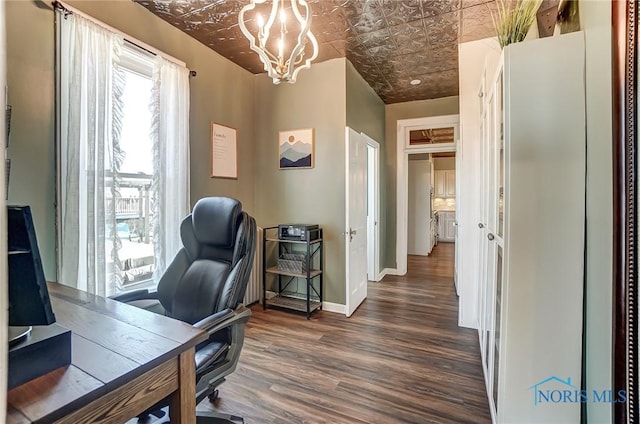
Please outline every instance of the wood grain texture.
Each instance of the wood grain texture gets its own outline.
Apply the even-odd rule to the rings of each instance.
[[[9,405],[19,411],[32,421],[36,421],[52,413],[55,415],[64,405],[73,408],[86,394],[99,389],[103,386],[101,382],[73,365],[66,368],[61,368],[30,381],[9,391],[7,397]]]
[[[72,364],[28,382],[10,391],[7,396],[10,413],[8,423],[45,422],[92,423],[96,422],[111,423],[125,422],[178,390],[181,380],[190,386],[180,391],[180,402],[192,408],[181,407],[178,414],[184,413],[186,422],[194,421],[193,397],[194,383],[193,365],[180,367],[179,356],[187,350],[193,363],[193,346],[207,339],[207,334],[184,323],[140,309],[95,296],[53,283],[49,283],[51,301],[59,323],[72,331]]]
[[[25,424],[30,422],[25,416],[14,408],[9,405],[7,407],[7,422],[9,422],[13,424]]]
[[[453,283],[454,243],[438,244],[430,257],[409,256],[407,276],[401,277],[387,277],[379,283],[369,283],[369,296],[351,318],[321,311],[309,321],[297,314],[276,310],[263,311],[260,306],[253,307],[238,368],[220,388],[220,398],[215,406],[205,400],[197,408],[205,410],[214,410],[243,416],[246,423],[471,423],[491,423],[480,359],[477,331],[458,327],[458,302]]]
[[[195,375],[195,349],[193,348],[180,355],[178,359],[179,367],[179,373],[180,389],[171,395],[169,412],[170,416],[170,420],[172,424],[195,424],[195,398],[196,394],[195,389],[196,384]]]
[[[57,421],[56,424],[97,424],[120,423],[125,422],[147,408],[163,399],[178,389],[179,362],[178,358],[174,358],[137,378],[107,393],[102,397]]]
[[[192,342],[194,337],[200,332],[194,329],[191,325],[177,320],[168,321],[165,317],[157,314],[147,313],[141,314],[139,308],[109,299],[94,295],[86,292],[82,292],[61,284],[48,284],[49,292],[52,298],[59,299],[98,313],[103,316],[114,318],[124,323],[137,327],[180,343],[187,343]]]

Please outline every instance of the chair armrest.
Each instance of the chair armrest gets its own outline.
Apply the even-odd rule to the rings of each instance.
[[[223,329],[239,323],[246,323],[251,315],[251,311],[242,305],[241,305],[235,310],[227,309],[218,312],[192,325],[195,327],[203,330],[210,334],[213,334]]]
[[[127,303],[139,300],[158,300],[158,296],[157,292],[150,292],[146,289],[137,290],[110,297],[110,299],[125,303]]]

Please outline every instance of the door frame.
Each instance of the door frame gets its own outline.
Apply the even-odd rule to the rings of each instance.
[[[373,193],[374,197],[373,202],[373,218],[374,224],[372,241],[368,236],[367,243],[367,263],[368,275],[369,281],[379,282],[383,276],[380,269],[380,208],[380,144],[363,132],[360,132],[367,142],[368,150],[368,160],[373,155],[373,169],[369,168],[369,164],[367,164],[367,202],[369,206],[369,194]],[[372,169],[374,175],[369,175]],[[373,268],[373,273],[368,272]]]
[[[397,121],[397,150],[396,197],[396,275],[405,275],[407,271],[408,217],[408,154],[429,153],[456,152],[456,157],[459,153],[460,127],[460,119],[459,114],[400,120]],[[454,126],[454,142],[428,146],[409,146],[409,131],[430,128],[447,127]],[[456,207],[460,195],[456,191]],[[456,181],[460,170],[456,168]]]

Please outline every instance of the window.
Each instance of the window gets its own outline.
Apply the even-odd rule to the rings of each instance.
[[[188,117],[189,107],[189,72],[183,65],[151,53],[125,41],[122,35],[92,19],[73,13],[58,20],[58,106],[57,111],[58,131],[58,278],[60,282],[100,295],[109,296],[127,290],[154,287],[168,264],[180,248],[179,224],[189,211]]]
[[[107,288],[106,295],[111,295],[122,291],[156,287],[153,277],[154,265],[154,251],[152,229],[152,205],[153,197],[151,186],[153,171],[153,148],[151,138],[152,117],[150,107],[152,100],[152,59],[125,42],[121,64],[125,82],[121,98],[122,104],[122,125],[119,140],[119,145],[123,158],[117,177],[119,189],[115,204],[116,234],[120,242],[117,254],[121,265],[118,270],[120,285]]]

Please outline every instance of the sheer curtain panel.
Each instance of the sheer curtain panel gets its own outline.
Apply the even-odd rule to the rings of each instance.
[[[58,104],[57,117],[59,129],[58,196],[58,277],[60,282],[104,297],[127,290],[153,288],[181,246],[179,225],[189,210],[189,70],[182,65],[135,46],[129,38],[79,12],[57,14],[58,55]],[[131,169],[131,162],[143,163],[143,157],[149,160],[148,170]],[[131,88],[147,86],[139,81],[148,81],[148,90],[136,91]],[[139,122],[146,119],[146,127]],[[150,184],[142,182],[147,177]]]
[[[115,178],[122,158],[118,145],[118,129],[122,111],[118,93],[122,93],[122,78],[116,67],[123,42],[122,37],[107,30],[76,14],[59,17],[60,42],[59,51],[60,88],[59,92],[60,158],[59,166],[61,203],[59,209],[61,227],[60,231],[59,278],[60,282],[103,296],[121,283],[117,255],[116,225],[114,199],[117,195],[117,184]]]
[[[152,180],[152,190],[156,196],[153,204],[152,225],[154,242],[155,269],[154,278],[157,282],[182,245],[179,237],[181,220],[189,213],[189,102],[189,69],[157,56],[154,71],[154,85],[151,108],[152,114],[152,135],[154,162],[154,172]]]

